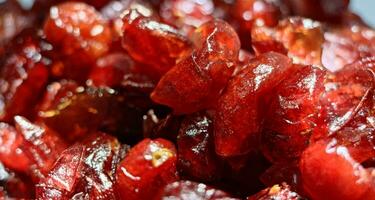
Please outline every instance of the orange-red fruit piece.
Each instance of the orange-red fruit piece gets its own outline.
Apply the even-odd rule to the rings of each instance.
[[[375,199],[375,193],[374,174],[373,169],[370,168],[366,169],[351,156],[350,149],[344,146],[338,145],[336,140],[334,139],[328,142],[324,141],[320,141],[308,147],[302,155],[300,163],[300,167],[303,183],[303,187],[305,191],[311,199],[328,200],[334,199],[347,200]]]
[[[175,113],[190,113],[210,107],[214,105],[223,88],[224,88],[232,74],[234,69],[234,65],[237,61],[240,48],[239,38],[231,26],[225,22],[220,20],[215,20],[206,23],[197,29],[194,42],[197,47],[189,57],[185,58],[164,75],[151,95],[152,100],[156,102],[173,108]]]
[[[173,144],[167,140],[161,139],[152,140],[148,139],[145,139],[133,147],[126,156],[117,169],[116,176],[116,185],[120,198],[131,200],[153,199],[156,193],[169,183],[177,180],[177,174],[176,167],[177,157],[175,148]]]
[[[161,76],[177,63],[181,59],[190,53],[190,42],[173,27],[169,25],[159,22],[152,18],[144,16],[136,10],[130,10],[128,14],[124,16],[123,21],[124,24],[123,29],[123,34],[122,45],[127,51],[132,58],[139,62],[149,65],[149,68],[144,70],[151,75]]]
[[[219,99],[214,120],[214,133],[216,153],[223,156],[233,156],[246,154],[256,147],[258,137],[266,107],[261,104],[266,100],[264,97],[269,95],[271,91],[283,80],[295,71],[295,66],[291,65],[291,60],[287,57],[281,54],[270,52],[257,57],[251,60],[244,69],[237,74],[229,83],[225,91]]]
[[[274,199],[281,200],[301,200],[305,199],[303,198],[298,194],[290,189],[290,186],[285,183],[281,183],[283,184],[277,184],[271,187],[267,188],[256,194],[247,198],[247,200],[276,200]]]

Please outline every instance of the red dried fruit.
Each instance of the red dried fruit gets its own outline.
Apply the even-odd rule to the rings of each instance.
[[[310,136],[317,123],[318,111],[317,111],[320,95],[324,89],[323,83],[325,79],[325,71],[315,67],[309,66],[298,66],[298,71],[280,84],[275,90],[274,97],[268,109],[268,113],[263,131],[261,137],[261,142],[262,150],[269,160],[273,162],[289,162],[297,159],[305,148],[307,147]]]
[[[342,21],[341,20],[342,14],[346,11],[347,11],[349,4],[349,0],[332,0],[328,1],[322,0],[287,0],[288,3],[294,15],[297,15],[321,21],[336,22]]]
[[[116,173],[116,185],[120,198],[132,200],[152,199],[159,190],[169,183],[177,180],[177,175],[176,166],[177,158],[176,151],[173,144],[167,140],[161,139],[152,140],[148,139],[145,139],[131,149],[119,166]]]
[[[234,21],[233,24],[238,27],[238,31],[241,41],[242,46],[246,48],[251,48],[251,30],[254,24],[261,26],[268,26],[270,27],[278,25],[278,21],[281,17],[281,11],[280,9],[281,1],[277,0],[276,1],[258,0],[242,0],[240,1],[236,1],[231,9],[232,20]]]
[[[374,88],[374,77],[368,70],[349,67],[334,74],[330,74],[324,82],[325,91],[321,94],[320,103],[321,107],[317,127],[314,131],[314,138],[319,138],[333,135],[334,134],[345,126],[353,117],[362,106],[365,100]]]
[[[4,190],[1,192],[5,192],[7,198],[4,199],[33,199],[34,197],[34,185],[30,179],[26,176],[23,174],[16,173],[4,167],[4,165],[0,162],[0,185],[1,190]]]
[[[197,113],[186,117],[182,122],[177,139],[178,155],[178,168],[181,173],[186,176],[193,179],[201,181],[211,181],[220,178],[222,166],[214,150],[212,121],[208,115],[204,113]]]
[[[273,199],[282,200],[301,200],[305,199],[303,198],[295,192],[291,191],[290,187],[286,184],[284,183],[280,185],[275,185],[269,188],[265,189],[258,193],[252,196],[247,198],[247,200],[275,200]]]
[[[337,28],[329,31],[324,34],[325,40],[323,47],[322,56],[322,63],[324,67],[333,72],[341,70],[345,65],[350,64],[364,57],[371,56],[375,56],[375,31],[371,29],[367,28],[363,26],[353,25],[354,26]]]
[[[166,72],[190,52],[190,43],[185,37],[178,33],[178,30],[168,25],[159,22],[150,17],[146,17],[144,16],[136,10],[130,10],[128,14],[123,17],[124,26],[123,27],[123,37],[122,44],[132,58],[141,63],[147,64],[148,68],[143,70],[151,75],[158,77],[162,76]],[[159,48],[154,48],[156,46]]]
[[[45,175],[49,171],[60,154],[67,146],[63,140],[57,136],[57,134],[49,129],[43,125],[40,126],[32,123],[23,117],[17,115],[14,119],[16,127],[18,133],[22,135],[23,139],[23,143],[19,146],[25,154],[29,160],[29,164],[28,169],[24,172],[31,174],[34,181],[37,181]]]
[[[351,149],[344,146],[338,145],[336,140],[334,139],[328,142],[320,141],[308,147],[302,155],[300,163],[301,172],[304,190],[313,199],[319,199],[326,200],[333,199],[350,200],[371,199],[375,199],[375,189],[373,171],[371,168],[367,169],[362,167],[358,162],[351,157],[350,150]]]
[[[160,6],[160,15],[163,20],[168,23],[174,25],[183,31],[187,35],[191,35],[196,28],[209,21],[213,19],[214,5],[213,0],[164,0]]]
[[[223,95],[219,98],[214,121],[215,145],[216,153],[222,156],[233,156],[246,154],[256,147],[258,135],[260,131],[265,109],[261,104],[265,99],[264,95],[266,95],[290,74],[294,72],[295,68],[287,57],[278,53],[270,52],[254,58],[251,62],[230,81]]]
[[[26,171],[30,163],[30,161],[23,151],[22,148],[22,144],[24,143],[24,139],[22,137],[15,129],[15,128],[8,124],[4,123],[0,123],[0,147],[1,145],[0,152],[0,158],[1,162],[9,168],[13,170],[20,171]]]
[[[35,35],[35,33],[28,31],[14,39],[13,44],[2,63],[0,60],[0,120],[10,122],[14,116],[18,114],[28,116],[32,115],[33,107],[42,91],[48,79],[47,60],[42,56],[42,52],[48,49],[48,45]]]
[[[229,195],[221,190],[215,189],[202,183],[198,183],[189,181],[178,181],[169,184],[165,186],[164,190],[161,191],[155,199],[164,199],[162,200],[168,199],[191,200],[191,199],[198,200],[238,200],[235,198],[233,198]]]
[[[191,55],[180,62],[164,75],[151,95],[152,101],[172,107],[175,113],[191,113],[213,106],[221,91],[226,85],[234,70],[234,63],[237,62],[240,45],[238,37],[234,30],[226,22],[219,20],[214,20],[203,25],[196,30],[195,44],[198,47]]]
[[[61,54],[57,56],[63,63],[56,62],[53,66],[52,71],[55,76],[60,77],[61,76],[77,80],[84,81],[91,67],[95,62],[95,60],[107,52],[111,41],[111,34],[110,29],[107,23],[97,11],[92,7],[84,3],[76,2],[67,2],[51,8],[49,15],[44,24],[44,31],[47,39],[57,50]]]

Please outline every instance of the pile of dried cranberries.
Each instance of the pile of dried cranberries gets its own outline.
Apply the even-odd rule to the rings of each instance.
[[[375,200],[375,32],[356,15],[348,10],[349,0],[91,0],[82,1],[44,0],[27,1],[5,0],[0,2],[0,199],[52,199],[199,200],[233,200],[237,199],[258,200]]]

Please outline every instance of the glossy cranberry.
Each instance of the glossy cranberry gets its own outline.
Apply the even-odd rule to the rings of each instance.
[[[256,148],[258,135],[260,132],[265,110],[261,103],[266,100],[263,95],[266,95],[284,79],[288,76],[286,75],[294,72],[295,68],[286,56],[276,53],[271,52],[262,55],[251,60],[244,69],[237,74],[229,83],[223,95],[219,98],[214,123],[214,133],[216,153],[223,156],[232,156],[245,154]]]
[[[44,24],[44,31],[47,39],[55,47],[59,54],[54,60],[61,60],[53,65],[52,71],[55,76],[71,78],[82,81],[85,79],[91,67],[97,58],[101,56],[108,51],[109,45],[111,41],[111,36],[110,29],[107,23],[97,11],[92,7],[84,3],[76,2],[68,2],[51,7],[49,15]]]
[[[300,162],[300,166],[304,190],[313,199],[339,199],[346,200],[373,199],[375,196],[373,169],[367,169],[362,167],[350,154],[350,148],[340,145],[338,145],[336,140],[332,140],[328,142],[324,141],[320,141],[310,146],[303,154]]]
[[[189,53],[190,49],[190,43],[184,36],[178,33],[178,30],[166,24],[159,22],[152,18],[144,16],[136,10],[130,10],[128,14],[124,16],[123,20],[124,24],[123,29],[123,39],[122,44],[132,58],[142,63],[146,64],[151,68],[143,70],[151,74],[155,73],[160,77],[172,67],[181,59]],[[154,45],[159,48],[153,48]],[[153,47],[149,45],[153,43]]]
[[[125,198],[131,200],[152,199],[158,191],[162,189],[167,184],[177,180],[177,175],[176,166],[177,158],[176,151],[173,144],[166,140],[162,139],[151,140],[149,139],[145,139],[131,149],[117,169],[116,174],[116,185],[120,198]]]
[[[226,22],[219,20],[214,20],[203,25],[196,30],[195,43],[197,47],[189,57],[185,58],[164,75],[151,95],[152,100],[156,102],[173,108],[175,113],[191,113],[205,108],[212,107],[220,94],[221,90],[225,87],[234,70],[234,64],[237,60],[240,47],[239,40],[236,33]]]
[[[247,198],[247,200],[272,200],[276,199],[281,200],[301,200],[305,199],[303,198],[295,192],[291,191],[290,187],[286,184],[284,183],[280,185],[278,185],[278,184],[271,187],[267,188],[256,194],[252,196]]]
[[[261,143],[263,152],[271,162],[289,162],[298,158],[302,152],[307,146],[309,142],[308,142],[313,130],[317,124],[319,102],[320,94],[324,91],[323,83],[325,79],[325,71],[315,67],[309,66],[296,66],[300,68],[295,74],[280,84],[275,90],[273,100],[269,107],[268,114],[266,118],[266,124],[261,136]]]
[[[171,199],[188,200],[192,199],[199,200],[236,200],[236,198],[232,198],[231,196],[226,193],[220,190],[213,188],[202,183],[198,183],[190,181],[179,181],[168,184],[165,187],[156,199]]]
[[[179,132],[177,140],[178,154],[178,168],[182,174],[191,178],[202,181],[208,181],[218,179],[221,173],[222,168],[222,164],[216,155],[214,150],[212,121],[208,115],[204,113],[199,113],[188,116],[182,122]]]
[[[48,78],[48,71],[47,69],[48,61],[42,54],[43,51],[48,50],[49,45],[41,40],[32,30],[25,32],[13,40],[11,49],[9,48],[5,58],[0,63],[1,66],[0,71],[0,120],[10,122],[14,116],[18,114],[28,116],[32,116],[33,106],[34,106],[46,83]]]

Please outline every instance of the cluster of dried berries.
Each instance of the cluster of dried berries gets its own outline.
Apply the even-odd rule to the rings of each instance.
[[[202,200],[246,199],[251,200],[375,200],[375,32],[357,16],[348,10],[349,0],[237,0],[94,0],[78,1],[48,0],[23,1],[5,0],[0,2],[0,199],[51,199]]]

